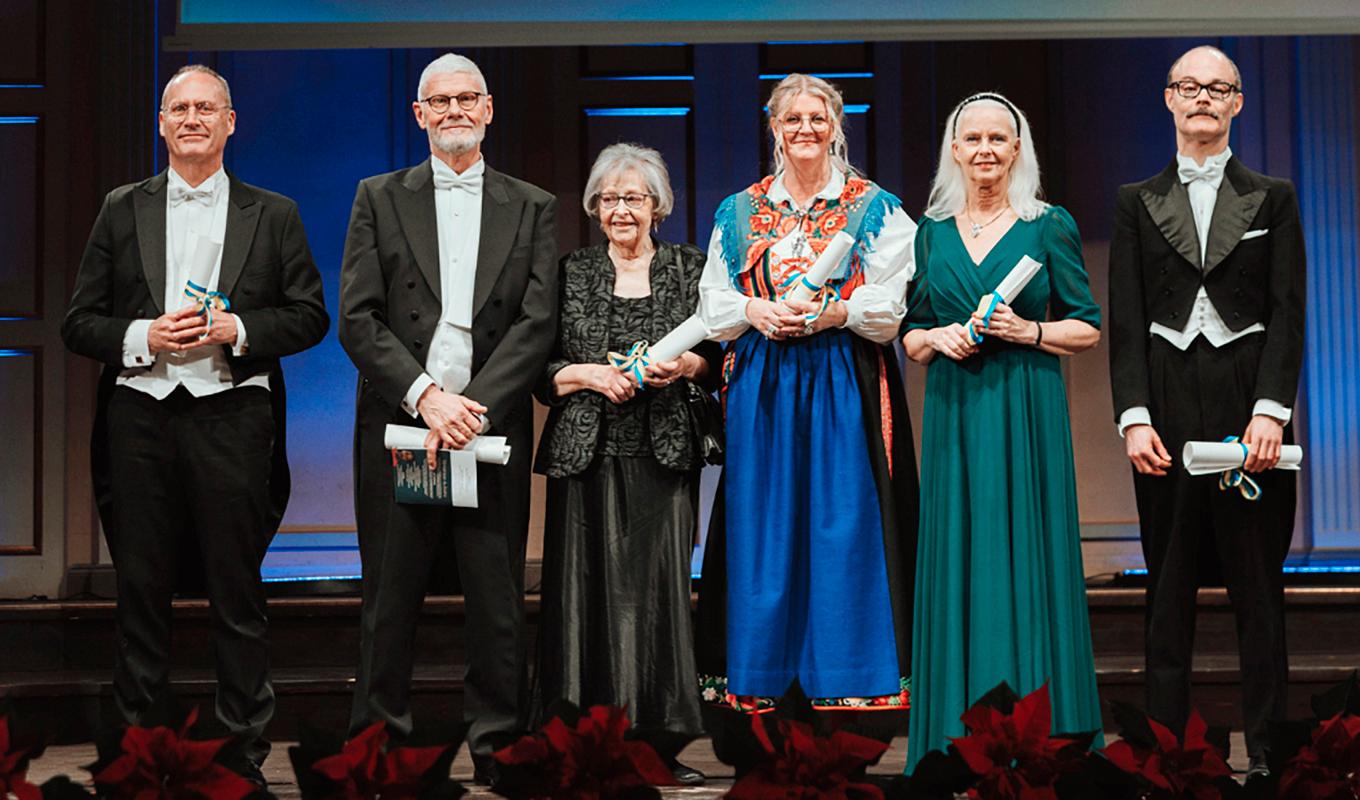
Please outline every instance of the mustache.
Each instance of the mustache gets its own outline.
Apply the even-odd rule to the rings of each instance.
[[[1216,112],[1210,109],[1197,109],[1187,114],[1187,118],[1192,118],[1200,116],[1207,116],[1217,121],[1221,116]]]

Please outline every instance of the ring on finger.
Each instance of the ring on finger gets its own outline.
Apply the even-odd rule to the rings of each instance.
[[[773,323],[768,326],[766,330],[767,336],[773,337],[777,330],[777,326]]]

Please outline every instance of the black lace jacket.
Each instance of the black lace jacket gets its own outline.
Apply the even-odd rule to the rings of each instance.
[[[574,363],[607,363],[610,310],[616,273],[605,244],[574,251],[561,260],[559,326],[555,347],[534,395],[551,409],[535,461],[535,471],[551,477],[564,477],[580,473],[593,461],[600,438],[603,404],[610,402],[597,392],[584,390],[560,398],[553,390],[553,378],[559,370]],[[693,314],[698,305],[698,285],[706,257],[699,248],[656,240],[656,251],[649,271],[656,340]],[[701,467],[687,410],[685,381],[679,381],[666,388],[645,390],[653,394],[648,421],[652,450],[660,464],[684,472]],[[722,352],[717,342],[705,341],[693,350],[708,361],[707,375],[699,382],[702,388],[711,391],[720,383]]]

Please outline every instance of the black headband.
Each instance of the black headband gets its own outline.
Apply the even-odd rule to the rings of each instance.
[[[1017,138],[1021,132],[1021,126],[1019,113],[1013,105],[1005,98],[1000,95],[992,93],[979,93],[968,97],[960,103],[955,114],[953,136],[956,137],[959,119],[965,107],[971,103],[982,100],[990,100],[1002,104],[1013,117]]]

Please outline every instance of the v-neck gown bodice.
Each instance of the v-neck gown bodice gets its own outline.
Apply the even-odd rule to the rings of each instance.
[[[923,422],[920,525],[913,635],[913,709],[910,721],[908,772],[927,751],[945,748],[949,737],[965,734],[959,715],[1002,680],[1022,695],[1049,683],[1055,732],[1089,731],[1101,727],[1084,588],[1068,406],[1059,358],[1032,347],[987,338],[976,354],[958,362],[938,354],[928,367]],[[1044,265],[1011,305],[1019,316],[1030,320],[1080,319],[1099,327],[1101,311],[1091,296],[1076,225],[1066,211],[1054,206],[1032,221],[1017,220],[979,264],[973,261],[953,221],[921,220],[915,244],[917,270],[909,294],[908,327],[922,329],[964,322],[1024,255]]]

